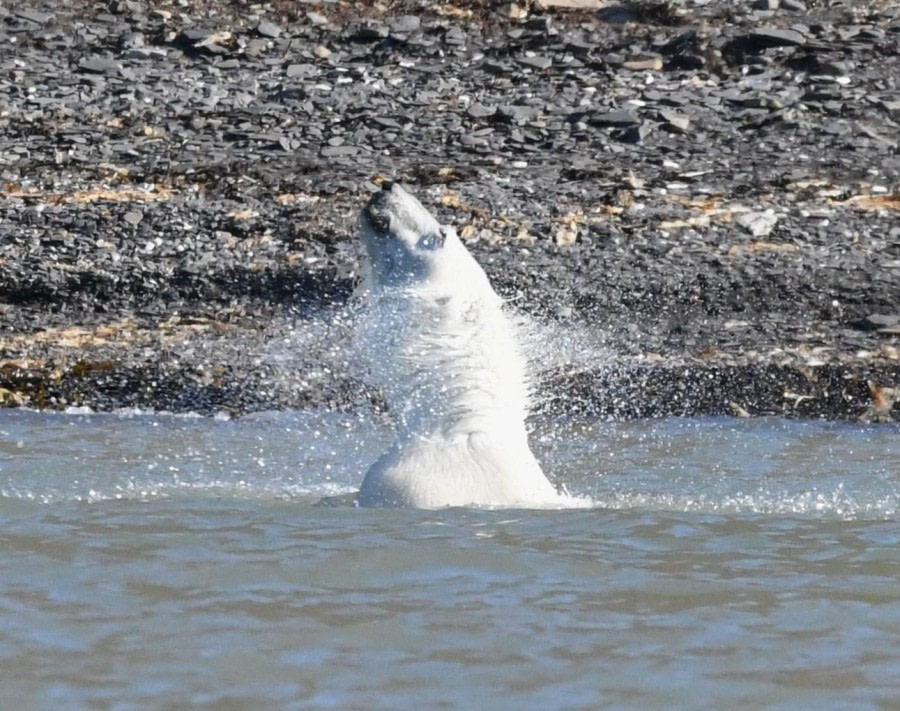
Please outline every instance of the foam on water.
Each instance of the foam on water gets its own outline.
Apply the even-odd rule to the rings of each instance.
[[[603,474],[572,482],[573,487],[592,497],[599,508],[638,509],[681,512],[820,516],[845,519],[894,518],[900,510],[900,444],[897,425],[786,421],[775,417],[746,420],[724,418],[670,419],[622,423],[571,423],[544,439],[543,445],[556,451],[551,458],[577,478],[590,467]]]

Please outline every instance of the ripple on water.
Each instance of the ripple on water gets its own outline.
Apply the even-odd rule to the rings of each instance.
[[[34,706],[369,708],[487,707],[520,711],[545,708],[889,707],[898,696],[900,539],[896,523],[898,428],[767,421],[537,422],[535,442],[549,469],[573,493],[593,497],[602,508],[575,511],[373,510],[312,506],[321,494],[352,491],[371,457],[383,450],[390,433],[372,420],[317,413],[268,413],[232,421],[144,413],[127,416],[0,413],[0,702]]]

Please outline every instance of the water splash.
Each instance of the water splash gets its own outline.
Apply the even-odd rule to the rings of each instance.
[[[363,413],[294,412],[262,413],[234,421],[134,411],[103,415],[0,411],[0,507],[17,502],[59,503],[66,502],[152,501],[157,499],[255,501],[264,506],[284,500],[307,506],[322,498],[355,492],[369,463],[393,438],[386,421]],[[772,420],[709,419],[614,422],[538,419],[532,441],[550,477],[573,495],[592,500],[600,516],[605,509],[726,515],[785,516],[849,520],[896,519],[900,514],[900,427]]]

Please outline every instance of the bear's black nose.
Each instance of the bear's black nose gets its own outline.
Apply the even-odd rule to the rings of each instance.
[[[382,191],[389,192],[393,189],[394,185],[394,181],[388,180],[384,180],[382,184]]]

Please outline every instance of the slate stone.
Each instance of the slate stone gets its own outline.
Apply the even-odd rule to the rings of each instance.
[[[487,73],[493,75],[501,75],[513,73],[513,68],[508,64],[490,60],[485,60],[482,65],[482,69]]]
[[[589,116],[589,122],[594,125],[613,126],[623,126],[636,125],[642,122],[635,112],[629,109],[620,109],[612,111],[596,113]]]
[[[178,37],[182,38],[192,44],[203,40],[209,37],[214,33],[209,29],[190,27],[182,30]]]
[[[631,126],[625,129],[621,135],[621,140],[627,143],[638,144],[642,143],[652,132],[653,126],[646,122],[644,122],[639,125]]]
[[[543,70],[549,69],[553,64],[552,58],[545,56],[535,55],[537,56],[522,56],[517,59],[518,64],[536,69]]]
[[[515,123],[523,123],[532,119],[539,113],[539,109],[533,106],[511,105],[506,104],[497,107],[496,115]]]
[[[306,63],[302,64],[292,64],[287,66],[285,73],[288,78],[308,77],[312,76],[316,73],[316,69],[314,65]]]
[[[494,116],[497,111],[496,107],[488,106],[474,101],[467,109],[467,114],[473,118],[486,118]]]
[[[839,136],[847,133],[850,131],[850,127],[846,124],[840,121],[831,121],[826,123],[821,127],[823,131],[830,134]]]
[[[276,39],[281,36],[281,28],[276,24],[270,21],[263,20],[258,23],[256,30],[259,34],[265,37]]]
[[[415,15],[401,15],[390,22],[390,32],[394,35],[405,35],[419,31],[421,24],[420,18]]]
[[[403,126],[395,119],[388,117],[384,117],[376,116],[371,119],[372,123],[380,128],[385,128],[389,129],[402,130]]]
[[[566,42],[565,46],[566,50],[577,56],[585,56],[595,50],[596,45],[590,41],[579,38],[569,38]]]
[[[884,314],[875,313],[867,316],[866,319],[870,324],[879,328],[900,325],[900,313]]]
[[[253,39],[248,42],[244,50],[246,54],[253,56],[261,55],[269,50],[269,41],[265,39],[258,39]]]
[[[460,143],[465,146],[473,147],[482,146],[486,146],[488,142],[485,137],[473,134],[466,134],[460,137]]]
[[[49,23],[54,19],[54,15],[50,13],[37,11],[32,9],[19,9],[12,12],[18,18],[23,19],[38,25],[43,25]]]
[[[866,331],[878,331],[895,327],[900,324],[900,314],[892,313],[871,313],[862,318],[852,322],[850,325],[857,330]]]
[[[96,74],[114,74],[119,72],[121,65],[114,60],[97,56],[87,57],[79,61],[78,68],[85,72]]]
[[[666,126],[679,132],[686,133],[690,130],[691,123],[689,117],[684,116],[675,112],[667,110],[659,110],[659,115],[665,122]]]
[[[447,45],[454,46],[464,46],[467,42],[467,34],[462,28],[454,24],[447,29],[444,35],[444,41]]]
[[[745,231],[754,237],[766,237],[772,232],[780,217],[771,212],[749,212],[736,215],[734,219],[735,223]]]
[[[370,22],[358,27],[355,32],[351,35],[351,39],[358,42],[372,42],[382,40],[388,37],[390,33],[389,28],[385,25],[381,23]]]
[[[842,61],[827,61],[819,64],[817,68],[817,73],[833,76],[845,76],[851,74],[852,68],[848,62]]]
[[[336,146],[329,146],[322,149],[321,152],[322,157],[329,158],[337,158],[357,155],[360,151],[359,147],[355,146],[338,145]]]
[[[784,46],[801,46],[807,43],[806,37],[798,31],[790,29],[784,29],[773,27],[763,27],[751,31],[749,37],[756,42],[763,46],[775,47]]]

